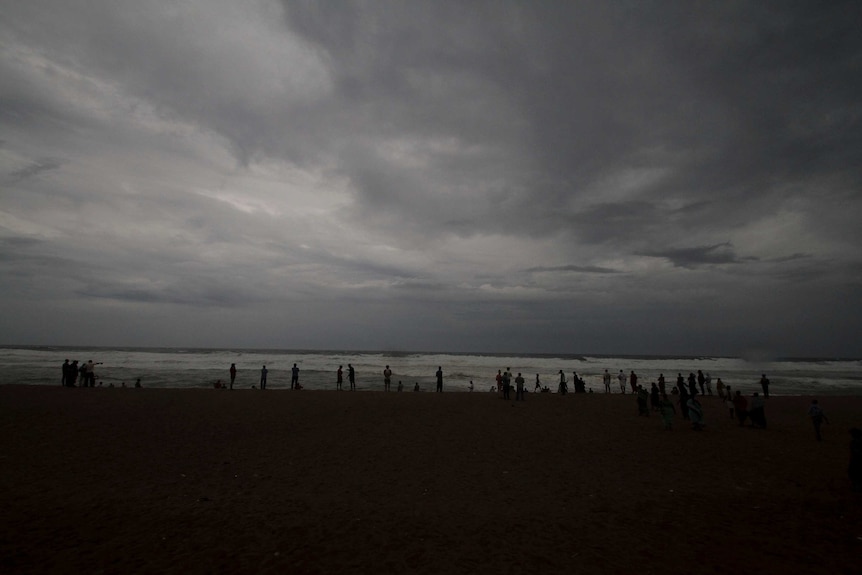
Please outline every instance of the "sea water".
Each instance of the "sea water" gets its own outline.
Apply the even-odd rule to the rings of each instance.
[[[612,376],[612,392],[620,393],[617,377],[621,369],[626,375],[635,370],[640,383],[648,385],[664,374],[670,390],[680,373],[685,377],[700,370],[711,375],[713,390],[719,377],[728,385],[747,394],[760,390],[759,380],[763,373],[770,378],[770,395],[862,395],[862,359],[748,361],[740,358],[716,357],[586,356],[572,355],[433,353],[346,351],[310,351],[231,349],[129,348],[87,348],[0,346],[0,384],[61,385],[61,366],[65,359],[100,362],[96,369],[96,385],[132,386],[138,378],[146,388],[212,388],[215,381],[230,382],[229,367],[233,362],[238,370],[234,389],[247,389],[258,386],[262,365],[268,368],[267,389],[290,389],[291,369],[295,363],[300,370],[300,384],[308,390],[336,390],[336,371],[341,365],[344,372],[344,389],[349,389],[347,378],[348,363],[354,366],[358,391],[383,391],[383,371],[388,364],[392,372],[392,392],[402,381],[405,391],[412,391],[417,383],[421,391],[434,391],[438,366],[444,373],[444,391],[467,392],[472,380],[475,392],[488,392],[495,383],[496,371],[510,369],[515,375],[522,373],[528,390],[534,390],[537,373],[542,386],[556,392],[560,369],[565,373],[571,390],[573,373],[584,379],[588,390],[603,393],[602,374],[606,368]]]

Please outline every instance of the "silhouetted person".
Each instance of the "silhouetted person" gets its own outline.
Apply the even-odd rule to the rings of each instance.
[[[350,391],[355,391],[355,371],[352,365],[353,364],[348,364],[348,378],[350,386]]]
[[[565,395],[567,392],[567,382],[566,377],[562,369],[559,373],[560,379],[558,390],[559,395]]]
[[[337,386],[337,390],[342,390],[342,380],[343,382],[342,375],[342,367],[340,364],[339,367],[337,371],[337,380],[336,382]]]
[[[292,375],[291,380],[291,389],[297,389],[299,386],[299,374],[300,370],[295,362],[291,370]]]
[[[626,381],[626,377],[622,369],[620,371],[617,377],[620,387],[622,395],[623,394],[625,394]]]
[[[629,378],[632,391],[632,393],[636,393],[637,389],[637,385],[638,377],[633,370],[632,370],[630,374],[630,378]]]
[[[438,369],[436,373],[436,392],[442,392],[443,388],[443,376],[442,367],[438,365]]]
[[[261,370],[260,385],[260,389],[262,390],[266,389],[268,371],[265,365],[263,365]]]
[[[703,370],[698,370],[697,375],[697,380],[701,395],[706,395],[705,390],[705,377],[702,371]]]
[[[524,385],[525,381],[520,371],[515,379],[516,389],[516,396],[515,401],[524,401]]]
[[[234,382],[236,377],[237,371],[236,367],[234,363],[232,363],[230,369],[229,368],[230,380],[230,385],[229,389],[233,389]]]
[[[383,371],[384,379],[384,391],[390,391],[391,378],[392,372],[388,364]]]
[[[823,422],[828,423],[828,419],[819,404],[817,399],[813,399],[808,410],[808,415],[811,420],[814,427],[817,441],[822,441],[821,432],[821,426]]]
[[[749,407],[749,416],[752,426],[759,427],[764,429],[767,427],[765,413],[765,405],[763,400],[756,391],[752,397]]]
[[[690,372],[688,379],[688,391],[690,396],[693,397],[697,395],[697,383],[696,378],[694,374]]]
[[[64,363],[61,367],[61,386],[68,386],[69,374],[71,366],[67,358]]]
[[[733,397],[733,404],[735,413],[740,426],[743,426],[748,416],[748,400],[737,390]]]
[[[770,382],[768,378],[763,373],[760,382],[762,389],[765,400],[769,398],[769,386]]]
[[[540,379],[539,374],[536,374],[536,379],[535,383],[534,392],[540,392],[541,388]]]
[[[659,378],[658,379],[658,383],[659,391],[662,396],[666,395],[666,391],[665,389],[666,383],[665,378],[663,374],[660,374]]]

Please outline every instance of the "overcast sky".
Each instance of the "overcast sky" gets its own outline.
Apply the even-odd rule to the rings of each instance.
[[[616,2],[278,1],[5,0],[0,22],[0,343],[632,354],[859,356],[862,328],[862,9],[857,2]]]

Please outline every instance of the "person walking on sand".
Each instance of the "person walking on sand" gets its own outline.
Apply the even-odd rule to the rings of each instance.
[[[443,376],[442,367],[438,365],[438,369],[436,373],[436,392],[443,392]]]
[[[705,377],[702,371],[703,370],[698,370],[697,375],[697,379],[698,385],[700,389],[700,395],[705,395]]]
[[[632,391],[632,393],[636,393],[637,391],[637,385],[638,377],[632,369],[629,380]]]
[[[234,363],[232,363],[229,370],[230,378],[230,385],[229,389],[232,391],[235,380],[237,372],[237,371],[236,367]]]
[[[538,373],[537,372],[535,382],[534,393],[540,392],[541,390],[540,378]]]
[[[605,390],[605,393],[611,393],[611,376],[606,368],[604,371],[603,378],[603,382]]]
[[[336,388],[338,391],[342,390],[343,373],[342,369],[342,365],[339,365],[339,367],[336,374],[337,379],[336,382]]]
[[[291,370],[292,374],[291,381],[291,389],[293,390],[299,388],[299,374],[300,370],[295,362]]]
[[[770,382],[768,378],[763,373],[760,382],[762,388],[764,399],[769,399],[769,386]]]
[[[388,364],[383,372],[384,378],[384,391],[390,391],[391,378],[392,372]]]
[[[663,373],[659,375],[658,382],[659,391],[661,395],[665,395],[666,393],[666,388],[665,390],[666,382]]]
[[[268,369],[267,371],[266,365],[263,365],[261,371],[260,383],[260,387],[261,391],[266,389],[267,379]]]
[[[558,390],[559,395],[565,395],[567,392],[567,382],[566,377],[562,369],[559,371],[560,379]]]
[[[815,432],[817,441],[822,441],[821,432],[821,426],[823,422],[829,423],[828,419],[819,404],[817,399],[812,399],[811,403],[808,410],[808,415],[812,422]]]
[[[623,371],[624,370],[620,370],[619,375],[617,376],[622,394],[625,394],[626,390],[626,377]]]
[[[348,364],[348,378],[350,386],[350,391],[355,391],[356,388],[355,383],[355,371],[352,364]]]

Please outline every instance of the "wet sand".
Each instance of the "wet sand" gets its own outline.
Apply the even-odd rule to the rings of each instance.
[[[662,430],[659,417],[639,418],[633,396],[530,394],[524,403],[501,400],[489,393],[338,392],[269,390],[91,389],[0,385],[0,510],[0,571],[7,573],[671,573],[862,573],[862,496],[851,492],[846,473],[850,426],[862,426],[862,397],[824,398],[821,403],[831,422],[818,444],[806,415],[809,397],[774,397],[767,401],[768,431],[739,427],[716,397],[703,399],[708,429],[695,433],[678,417],[673,432]]]

